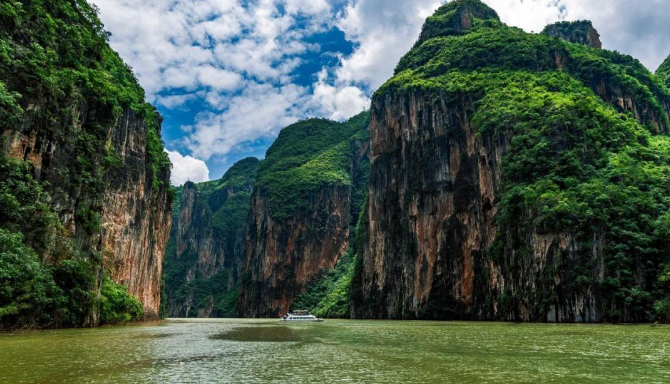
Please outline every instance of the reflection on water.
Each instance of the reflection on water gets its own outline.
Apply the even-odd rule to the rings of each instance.
[[[302,340],[301,335],[302,334],[301,329],[295,329],[285,326],[254,326],[252,327],[237,327],[211,337],[212,339],[219,340],[254,342],[296,342]]]
[[[670,383],[670,327],[639,326],[575,325],[361,321],[329,320],[322,323],[296,324],[280,324],[274,320],[202,320],[198,321],[173,321],[158,325],[147,326],[0,334],[0,383],[68,384],[91,383],[119,384],[168,383],[274,383],[285,382],[412,383]]]

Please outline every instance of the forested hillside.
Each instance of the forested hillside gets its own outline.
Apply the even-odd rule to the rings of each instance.
[[[367,129],[369,114],[365,112],[343,123],[317,119],[306,120],[285,128],[268,151],[266,159],[261,163],[251,203],[251,211],[247,228],[247,260],[240,301],[240,315],[250,317],[274,317],[289,310],[294,298],[335,271],[349,268],[342,263],[349,264],[352,256],[345,253],[350,245],[358,215],[366,196],[369,165],[369,137]],[[348,302],[348,296],[341,299]]]
[[[669,319],[670,277],[670,138],[670,92],[665,81],[666,63],[656,77],[635,58],[599,48],[598,35],[589,23],[564,23],[546,28],[545,34],[533,34],[502,24],[493,10],[478,0],[456,0],[440,8],[426,23],[417,45],[400,61],[394,77],[373,95],[370,124],[372,157],[368,222],[361,229],[364,243],[361,282],[355,284],[354,317],[590,322],[608,321],[641,322]]]
[[[253,158],[248,158],[235,163],[220,180],[196,184],[189,182],[178,189],[170,238],[168,242],[165,260],[165,315],[171,317],[234,317],[236,314],[242,275],[246,263],[245,244],[246,225],[249,212],[251,196],[260,160]]]
[[[18,1],[8,0],[0,3],[0,129],[2,140],[0,147],[0,327],[60,327],[87,326],[157,316],[159,303],[163,252],[169,229],[169,215],[172,197],[169,188],[170,165],[160,138],[161,116],[149,105],[131,70],[108,45],[107,36],[95,10],[83,0],[48,1],[44,0]]]

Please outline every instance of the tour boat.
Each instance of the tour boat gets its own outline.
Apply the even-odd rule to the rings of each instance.
[[[299,310],[292,313],[284,314],[286,315],[281,316],[281,321],[290,321],[311,322],[322,322],[323,320],[318,318],[313,315],[308,311]]]

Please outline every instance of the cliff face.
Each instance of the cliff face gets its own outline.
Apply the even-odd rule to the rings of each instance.
[[[116,125],[108,130],[108,140],[124,164],[107,174],[103,193],[101,222],[102,230],[101,239],[98,246],[103,256],[103,265],[107,267],[114,282],[128,287],[130,294],[138,298],[143,305],[146,318],[157,318],[159,313],[163,262],[167,240],[170,232],[172,196],[169,190],[169,168],[164,167],[157,174],[153,173],[147,151],[147,125],[145,121],[137,117],[132,111],[126,110]]]
[[[308,120],[285,128],[271,148],[260,168],[251,203],[251,212],[247,228],[246,251],[247,260],[240,301],[240,315],[246,317],[275,317],[279,313],[286,313],[295,297],[306,289],[308,283],[326,271],[331,270],[348,247],[352,220],[352,200],[356,200],[354,184],[358,177],[361,163],[367,163],[367,145],[364,140],[368,116],[363,114],[341,124],[323,120]],[[360,201],[354,201],[354,206],[360,205]]]
[[[669,240],[661,224],[668,217],[665,195],[669,185],[648,173],[632,171],[639,166],[663,174],[670,164],[667,150],[669,92],[638,62],[632,58],[506,27],[482,9],[483,3],[457,0],[441,8],[423,30],[447,31],[422,40],[401,60],[394,77],[373,96],[370,127],[372,154],[369,203],[360,231],[362,266],[354,280],[352,308],[353,317],[410,319],[417,318],[580,322],[613,321],[646,321],[663,316],[665,280],[659,272],[668,261]],[[453,27],[463,20],[471,20],[459,29]],[[654,153],[655,161],[639,153]]]
[[[233,165],[220,180],[200,184],[186,183],[180,191],[181,197],[176,208],[165,262],[166,274],[165,273],[167,315],[171,317],[230,317],[236,314],[240,280],[245,264],[245,231],[252,191],[259,163],[257,158],[247,158]]]
[[[573,43],[585,45],[593,48],[600,49],[602,48],[602,44],[600,40],[600,36],[596,29],[593,26],[591,21],[578,21],[576,22],[560,22],[547,26],[542,33],[550,36],[559,38]]]
[[[144,94],[129,70],[107,44],[105,34],[94,10],[82,1],[67,1],[56,4],[36,1],[9,12],[17,3],[3,7],[1,41],[4,53],[0,65],[0,81],[2,127],[2,159],[9,169],[28,169],[29,176],[44,192],[37,202],[24,200],[16,183],[13,190],[19,203],[17,213],[3,217],[1,227],[22,234],[26,244],[35,250],[45,265],[55,269],[56,284],[66,297],[73,291],[69,284],[83,284],[91,279],[90,286],[81,286],[81,298],[68,298],[72,306],[82,310],[86,314],[48,315],[44,325],[51,326],[95,325],[100,321],[99,292],[105,278],[128,287],[130,293],[141,301],[146,317],[156,317],[159,311],[163,255],[170,227],[171,195],[169,191],[170,163],[163,151],[160,135],[161,118],[152,106],[144,103]],[[66,271],[82,274],[77,278],[60,276]],[[37,211],[32,211],[31,204],[44,203]]]

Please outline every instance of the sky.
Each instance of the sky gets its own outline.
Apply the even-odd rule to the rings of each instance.
[[[163,138],[173,166],[172,183],[179,186],[188,180],[198,182],[218,179],[234,162],[249,156],[261,158],[283,127],[305,118],[316,117],[344,120],[368,108],[371,94],[390,77],[400,57],[409,50],[418,37],[422,24],[446,0],[91,0],[99,8],[101,20],[111,35],[110,44],[133,69],[150,102],[158,107],[164,117]],[[562,20],[592,20],[606,48],[629,54],[639,59],[653,72],[670,53],[670,0],[483,0],[498,12],[503,22],[531,32],[539,32],[548,24]]]

